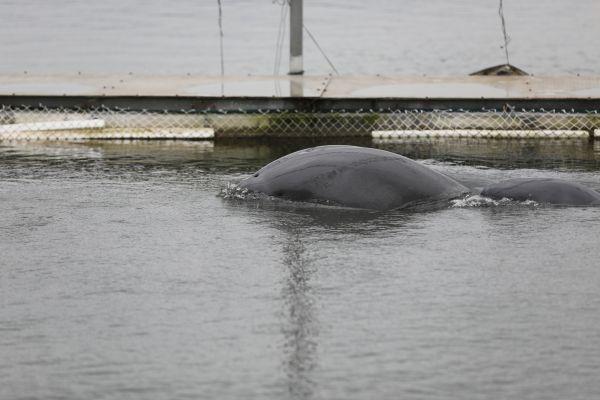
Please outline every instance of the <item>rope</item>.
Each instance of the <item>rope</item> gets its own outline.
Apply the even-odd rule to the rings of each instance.
[[[325,53],[319,44],[316,39],[307,27],[303,23],[303,27],[320,52],[328,63],[329,65],[336,74],[336,75],[340,75],[338,71],[329,58]]]
[[[503,0],[499,0],[499,8],[498,12],[501,20],[501,23],[504,40],[504,47],[506,59],[506,64],[510,64],[509,57],[508,45],[510,41],[510,37],[508,35],[506,31],[506,25],[503,10]]]
[[[273,72],[275,76],[279,75],[281,66],[282,52],[287,25],[286,25],[289,0],[273,0],[274,5],[275,4],[281,5],[281,9],[279,25],[277,36],[275,54],[275,59]],[[303,23],[303,28],[327,62],[336,75],[340,74],[332,62],[319,44],[315,37]]]

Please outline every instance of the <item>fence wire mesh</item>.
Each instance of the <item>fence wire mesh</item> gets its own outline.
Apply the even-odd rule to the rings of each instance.
[[[384,139],[405,136],[420,136],[429,137],[446,136],[515,137],[562,137],[593,136],[595,130],[600,129],[600,113],[596,110],[577,112],[562,110],[497,110],[483,109],[479,111],[449,110],[363,110],[352,112],[243,111],[222,111],[182,110],[178,112],[114,109],[102,107],[86,109],[35,107],[12,107],[2,106],[0,110],[0,140],[29,139],[126,139],[130,138],[207,139],[215,137],[306,137],[371,136]]]

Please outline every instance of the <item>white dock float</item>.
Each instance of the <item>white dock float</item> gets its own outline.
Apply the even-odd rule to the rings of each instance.
[[[396,130],[372,131],[372,138],[377,139],[395,139],[418,138],[517,138],[521,139],[526,138],[552,139],[561,138],[582,138],[589,137],[590,133],[584,130],[473,130],[458,129],[454,130]]]
[[[16,133],[50,131],[57,131],[77,129],[84,129],[105,128],[105,121],[100,119],[92,119],[90,120],[77,120],[55,121],[28,123],[20,123],[0,125],[0,132],[7,134]]]
[[[8,124],[0,125],[0,140],[95,140],[118,139],[200,139],[206,140],[214,138],[214,129],[208,128],[107,128],[104,120],[96,119],[92,120],[74,120]]]

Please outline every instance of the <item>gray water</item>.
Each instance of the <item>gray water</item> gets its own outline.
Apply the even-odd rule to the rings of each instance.
[[[0,153],[0,399],[155,399],[174,398],[326,399],[403,398],[426,399],[588,399],[600,397],[600,279],[599,258],[600,208],[565,208],[523,203],[495,203],[473,196],[436,211],[376,213],[264,199],[259,201],[226,198],[228,185],[282,155],[316,142],[134,142],[80,143],[1,143]],[[378,147],[404,154],[453,177],[476,191],[487,183],[518,176],[562,177],[600,190],[600,146],[586,141],[488,141],[458,140],[445,142],[416,141]],[[354,144],[376,145],[363,140]]]
[[[104,74],[109,73],[175,74],[190,73],[218,75],[220,71],[217,0],[104,0],[95,2],[67,0],[1,0],[0,5],[0,73],[75,73],[79,71]],[[361,0],[304,0],[305,23],[341,74],[393,74],[464,75],[483,68],[505,62],[497,0],[378,0],[365,2]],[[529,72],[537,75],[600,74],[600,54],[597,50],[600,33],[600,2],[593,0],[504,0],[504,7],[508,33],[511,38],[509,46],[511,62]],[[281,6],[271,0],[223,0],[223,17],[225,74],[273,74]],[[310,38],[305,34],[305,68],[308,74],[327,74],[331,69]],[[280,73],[287,73],[288,42],[286,33]]]

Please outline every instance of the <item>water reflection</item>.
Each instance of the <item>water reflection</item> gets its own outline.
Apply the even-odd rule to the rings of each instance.
[[[468,165],[483,165],[488,167],[505,169],[522,168],[552,169],[559,168],[583,170],[597,170],[600,166],[600,160],[597,144],[586,139],[491,139],[469,138],[410,138],[398,140],[374,140],[371,146],[400,154],[415,159],[432,159]]]
[[[282,296],[284,300],[284,316],[282,330],[284,337],[284,351],[283,368],[285,372],[288,392],[293,399],[308,399],[313,397],[315,382],[313,374],[317,364],[317,347],[318,325],[315,309],[315,298],[311,284],[311,278],[315,271],[315,267],[306,251],[300,227],[293,227],[289,229],[288,235],[283,247],[283,264],[286,270],[286,275],[282,289]]]
[[[311,251],[311,240],[328,240],[325,238],[332,236],[339,240],[341,236],[366,235],[373,237],[379,235],[392,235],[404,226],[413,217],[414,213],[395,212],[383,213],[361,210],[324,207],[308,207],[298,203],[272,201],[260,207],[240,207],[240,204],[231,204],[231,209],[260,216],[259,221],[277,229],[282,235],[282,263],[281,296],[282,300],[281,331],[283,336],[282,365],[286,389],[291,399],[312,399],[318,391],[317,387],[319,363],[318,356],[320,321],[318,315],[318,281],[316,276],[318,261],[316,257]]]
[[[351,138],[334,137],[326,138],[315,138],[221,139],[214,141],[122,141],[46,142],[9,141],[0,142],[0,159],[4,165],[17,165],[21,167],[34,167],[39,165],[46,170],[54,167],[62,171],[69,169],[79,170],[100,167],[116,173],[135,164],[147,169],[158,168],[176,171],[187,170],[191,174],[202,172],[231,173],[250,173],[279,157],[304,148],[330,144],[346,144],[379,148],[417,159],[431,159],[467,165],[484,166],[501,169],[523,168],[552,169],[558,168],[597,171],[600,167],[600,141],[590,142],[586,139],[559,140],[503,139],[410,139],[398,141],[373,141],[367,137]]]

